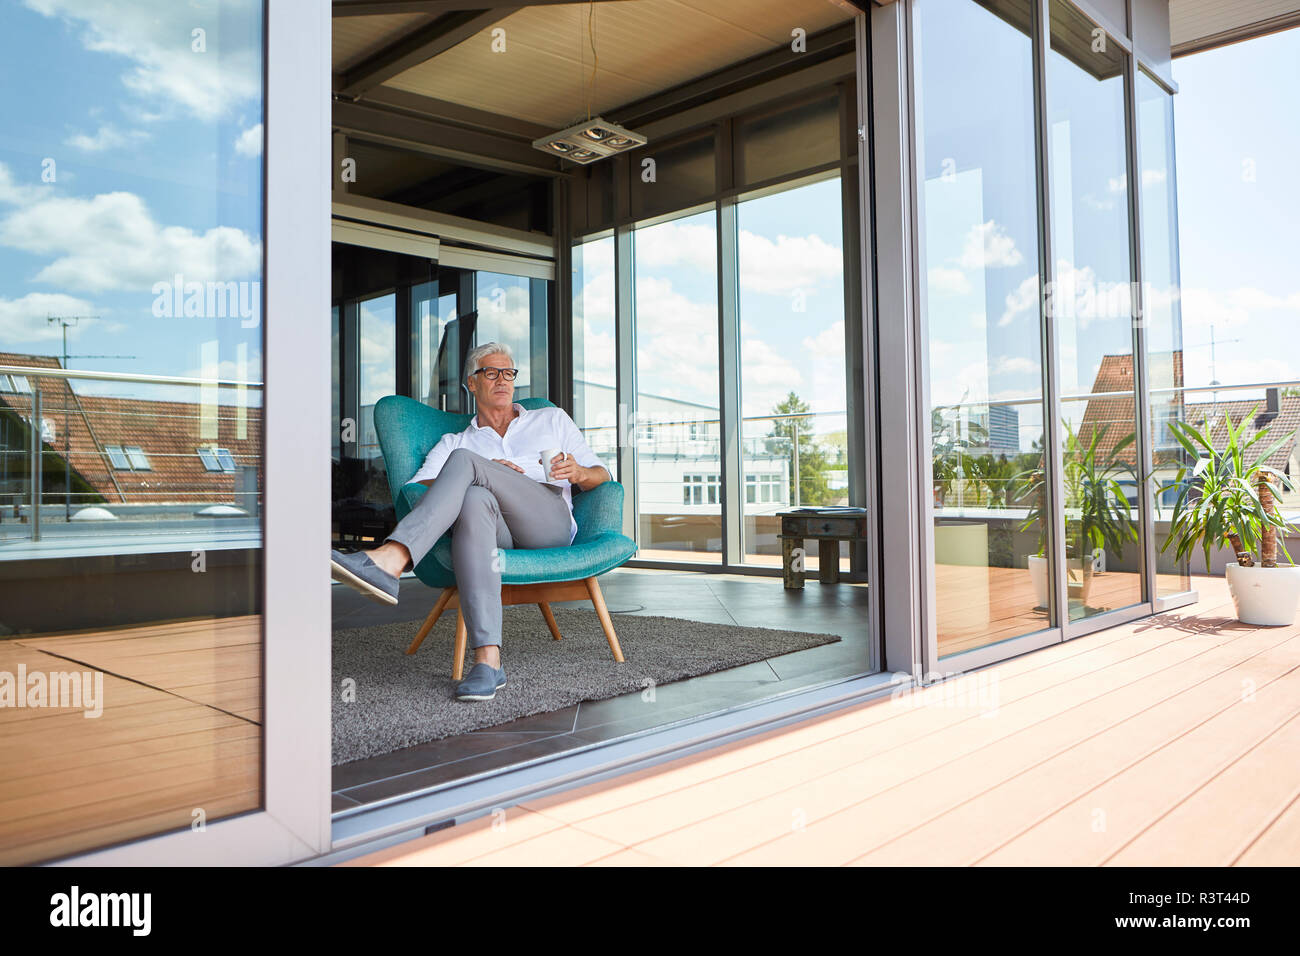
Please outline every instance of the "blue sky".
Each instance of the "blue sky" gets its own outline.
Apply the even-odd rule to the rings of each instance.
[[[172,281],[179,271],[185,282],[261,281],[261,5],[252,1],[143,4],[129,0],[88,4],[67,0],[0,0],[0,61],[7,91],[0,109],[5,136],[0,141],[0,350],[55,355],[61,348],[57,328],[46,323],[46,313],[98,315],[69,331],[69,352],[136,356],[130,359],[75,358],[73,367],[159,374],[236,376],[241,356],[248,379],[260,380],[261,327],[245,327],[239,318],[155,317],[155,283]],[[79,391],[120,391],[184,400],[179,389],[160,391],[79,383]],[[43,180],[53,160],[54,182]]]
[[[1217,380],[1226,384],[1300,378],[1300,161],[1300,30],[1292,30],[1174,60],[1173,75],[1180,92],[1174,97],[1186,378],[1190,386],[1210,383],[1210,326],[1221,344],[1217,349]]]
[[[765,416],[793,390],[817,414],[815,427],[820,433],[844,428],[845,382],[841,204],[839,179],[830,178],[739,203],[741,391],[744,416]],[[636,230],[635,241],[637,279],[638,387],[641,391],[717,408],[718,392],[717,294],[715,212],[711,210]],[[576,316],[584,317],[586,378],[594,383],[613,384],[613,267],[611,239],[593,243],[582,260]],[[753,423],[747,432],[766,433],[768,424]]]

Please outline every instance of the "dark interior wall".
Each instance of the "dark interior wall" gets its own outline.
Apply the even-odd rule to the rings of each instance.
[[[546,177],[512,173],[460,164],[418,152],[370,142],[355,136],[349,140],[348,152],[356,162],[356,182],[348,184],[350,193],[509,228],[548,233],[552,232],[551,180]]]
[[[105,555],[0,562],[0,639],[89,628],[108,628],[171,621],[257,614],[262,611],[262,550],[246,549],[208,550],[202,554],[201,570],[196,570],[197,558],[192,552]]]

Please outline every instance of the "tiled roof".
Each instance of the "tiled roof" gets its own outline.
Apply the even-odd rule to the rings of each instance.
[[[236,472],[208,471],[196,451],[204,445],[229,449],[236,465],[256,467],[261,488],[261,408],[253,407],[241,410],[225,404],[205,408],[199,402],[167,401],[81,394],[64,379],[28,376],[30,387],[41,394],[41,418],[53,431],[53,440],[45,442],[47,454],[67,456],[73,470],[109,503],[169,503],[205,505],[215,503],[235,503]],[[149,470],[113,468],[106,446],[139,446],[148,458]],[[0,393],[0,411],[7,407],[24,420],[30,420],[33,395],[25,393]],[[0,353],[0,364],[42,368],[60,368],[59,360],[50,357]],[[177,394],[195,390],[177,386]]]
[[[1216,450],[1225,449],[1227,442],[1226,415],[1237,425],[1254,411],[1256,415],[1248,421],[1243,439],[1247,441],[1263,428],[1269,428],[1268,434],[1256,447],[1261,452],[1288,433],[1300,428],[1300,396],[1281,396],[1279,413],[1271,417],[1266,414],[1264,400],[1239,400],[1189,404],[1186,409],[1186,422],[1202,429],[1208,421],[1215,425],[1210,437]],[[1267,466],[1286,473],[1289,460],[1300,438],[1299,432],[1289,442],[1266,461]]]
[[[1134,432],[1136,424],[1134,391],[1135,387],[1132,355],[1104,355],[1091,390],[1092,397],[1086,399],[1086,408],[1078,433],[1080,442],[1087,448],[1097,430],[1105,429],[1098,443],[1098,458],[1103,461],[1114,460],[1137,466],[1137,440],[1130,443],[1115,458],[1113,450],[1118,443]],[[1152,354],[1148,361],[1149,376],[1155,388],[1181,387],[1183,380],[1183,352],[1179,350],[1170,353]],[[1165,404],[1170,406],[1171,416],[1182,419],[1183,393],[1179,392],[1158,396],[1153,405]]]

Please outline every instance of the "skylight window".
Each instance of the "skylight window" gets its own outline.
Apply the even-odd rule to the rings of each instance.
[[[141,447],[137,446],[126,446],[125,451],[131,467],[135,470],[151,470],[151,465],[147,456]]]
[[[119,470],[130,470],[131,466],[121,446],[115,445],[107,445],[104,450],[108,455],[112,467]]]

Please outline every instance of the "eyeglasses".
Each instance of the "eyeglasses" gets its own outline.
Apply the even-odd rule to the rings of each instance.
[[[514,381],[519,371],[517,368],[482,367],[471,374],[482,375],[489,381],[496,381],[500,376],[504,375],[506,381]]]

